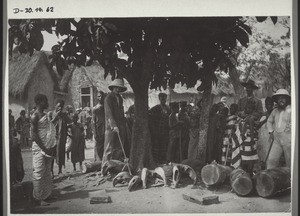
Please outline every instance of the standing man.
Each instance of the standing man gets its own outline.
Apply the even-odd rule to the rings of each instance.
[[[105,118],[104,103],[105,95],[103,91],[99,91],[97,95],[98,104],[97,105],[93,107],[92,116],[93,125],[94,131],[95,144],[94,151],[94,157],[95,161],[102,161],[103,151],[104,151],[105,131]]]
[[[273,96],[272,98],[275,103],[277,103],[277,107],[273,110],[269,117],[267,121],[267,126],[270,136],[270,138],[273,143],[267,162],[267,169],[278,167],[280,158],[283,152],[284,153],[285,161],[287,167],[291,167],[291,109],[290,102],[291,98],[287,90],[283,89],[279,89]]]
[[[61,99],[59,99],[56,104],[55,109],[53,113],[53,117],[52,121],[55,126],[56,130],[56,140],[57,148],[56,161],[58,165],[59,169],[58,174],[62,174],[62,166],[65,166],[65,155],[66,149],[67,133],[68,129],[67,124],[70,123],[67,114],[63,111],[64,105],[64,101]]]
[[[26,117],[26,112],[27,111],[23,110],[20,112],[20,116],[17,120],[16,123],[16,127],[17,131],[20,135],[20,142],[22,146],[27,146],[29,145],[30,131],[30,122],[29,118]]]
[[[36,201],[38,205],[50,205],[45,201],[51,195],[53,187],[52,179],[51,174],[51,166],[56,149],[55,133],[55,129],[51,125],[50,119],[44,111],[48,108],[48,101],[46,95],[39,94],[35,96],[34,100],[37,108],[31,117],[31,130],[33,145],[32,143],[33,165],[33,196]]]
[[[261,117],[263,114],[263,108],[261,100],[255,97],[253,93],[253,92],[259,88],[260,87],[256,86],[254,81],[250,79],[246,82],[240,84],[245,87],[247,95],[248,96],[246,96],[242,98],[238,101],[239,115],[240,117],[241,113],[245,110],[246,105],[250,99],[251,100],[255,102],[254,106],[255,106],[253,114],[252,113],[253,120],[258,121]],[[242,118],[244,117],[242,116],[241,116]]]
[[[150,120],[151,135],[153,155],[154,158],[157,163],[165,163],[166,161],[166,156],[169,140],[169,117],[171,113],[171,111],[169,107],[166,103],[167,95],[164,93],[159,93],[158,97],[159,97],[160,104],[157,105],[153,107],[149,110]]]
[[[112,91],[105,97],[104,103],[105,121],[105,133],[104,152],[102,162],[102,167],[105,163],[105,162],[112,159],[121,160],[124,158],[121,145],[124,143],[126,135],[126,119],[124,115],[123,100],[119,93],[126,91],[128,89],[124,85],[123,79],[117,78],[107,87]],[[120,136],[122,143],[118,140]],[[119,137],[118,136],[119,133]]]

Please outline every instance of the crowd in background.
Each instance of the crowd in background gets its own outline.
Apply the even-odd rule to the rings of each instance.
[[[269,157],[267,163],[267,168],[279,166],[281,156],[284,155],[285,165],[290,167],[291,154],[290,150],[291,142],[291,126],[290,95],[285,89],[279,89],[277,93],[265,99],[265,111],[263,111],[262,101],[254,96],[253,92],[258,88],[253,81],[242,83],[246,90],[247,96],[239,100],[237,104],[227,104],[226,97],[222,97],[221,102],[211,105],[207,133],[207,140],[205,148],[199,148],[199,120],[202,113],[201,100],[195,105],[189,104],[185,101],[166,103],[167,96],[164,92],[158,95],[160,103],[148,110],[152,154],[156,164],[163,164],[171,162],[179,163],[185,159],[199,159],[205,164],[215,162],[236,168],[241,167],[252,175],[255,170],[255,165]],[[98,103],[92,108],[75,109],[69,105],[65,107],[64,100],[58,100],[54,110],[47,113],[45,111],[48,107],[47,96],[38,94],[35,99],[36,107],[31,113],[30,117],[26,117],[26,113],[23,109],[16,123],[10,109],[9,114],[9,130],[11,146],[11,179],[12,183],[20,181],[23,177],[21,153],[14,137],[19,134],[19,141],[24,147],[32,144],[33,158],[33,167],[34,197],[40,201],[44,201],[49,195],[49,190],[44,189],[49,183],[49,175],[44,174],[45,170],[51,170],[53,178],[54,160],[58,166],[58,174],[61,174],[66,160],[71,159],[75,172],[77,163],[82,170],[82,163],[85,159],[86,140],[95,140],[94,155],[94,161],[102,161],[102,165],[107,161],[112,159],[123,160],[129,158],[131,151],[131,140],[135,115],[134,104],[124,113],[123,100],[119,93],[126,91],[123,80],[116,78],[108,88],[112,91],[107,94],[101,91],[97,94]],[[200,159],[199,155],[204,155]],[[21,159],[17,160],[18,155]]]

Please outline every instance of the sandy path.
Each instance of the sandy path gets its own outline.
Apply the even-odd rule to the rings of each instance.
[[[225,185],[217,189],[210,190],[201,188],[192,189],[192,185],[183,185],[179,188],[175,189],[168,187],[155,187],[129,192],[126,186],[120,185],[114,188],[110,180],[100,185],[95,185],[99,180],[98,176],[89,177],[78,172],[73,172],[72,162],[66,160],[66,167],[63,171],[65,176],[59,179],[55,178],[55,188],[54,193],[58,196],[58,200],[52,201],[50,206],[25,209],[27,205],[25,201],[17,205],[15,212],[20,213],[114,213],[208,213],[237,213],[242,212],[246,213],[261,212],[290,212],[290,193],[287,192],[271,199],[265,199],[254,195],[251,197],[239,197],[235,194],[230,192],[231,188]],[[186,194],[199,199],[206,196],[213,195],[218,195],[221,203],[206,206],[200,205],[183,200],[182,194]],[[30,150],[23,150],[24,169],[26,173],[24,181],[30,181],[32,173],[32,159]],[[113,203],[103,204],[89,204],[89,196],[97,196],[97,193],[110,195]],[[93,142],[88,142],[86,152],[85,150],[86,161],[93,159]],[[57,166],[55,166],[55,173],[57,173]],[[67,185],[72,185],[66,189]]]

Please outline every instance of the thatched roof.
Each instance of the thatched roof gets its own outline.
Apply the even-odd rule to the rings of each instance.
[[[40,51],[35,51],[32,56],[29,56],[29,54],[24,54],[17,56],[13,57],[9,62],[9,93],[11,96],[18,97],[22,97],[26,96],[29,85],[31,80],[35,75],[35,74],[39,72],[39,68],[44,64],[48,66],[49,62],[45,53]],[[51,76],[53,77],[53,75],[49,69],[49,71]]]
[[[111,77],[109,74],[105,79],[104,76],[104,68],[99,64],[95,62],[91,66],[83,67],[82,68],[83,70],[81,71],[85,72],[88,78],[92,84],[94,86],[99,90],[103,91],[104,92],[109,92],[108,85],[112,82]],[[124,78],[125,85],[127,88],[127,92],[126,90],[125,94],[129,94],[133,92],[132,89],[127,81]],[[76,70],[81,70],[81,68],[77,68]]]

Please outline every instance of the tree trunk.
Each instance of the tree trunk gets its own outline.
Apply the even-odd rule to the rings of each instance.
[[[98,171],[101,169],[101,163],[102,165],[101,161],[96,161],[98,162],[88,163],[84,163],[82,166],[82,173],[86,173]]]
[[[132,165],[134,171],[140,170],[145,167],[151,169],[153,169],[155,166],[152,154],[151,141],[150,132],[148,124],[148,85],[139,85],[139,87],[134,89],[134,93],[135,101],[134,105],[135,107],[135,117],[133,125],[132,134],[131,148],[130,159],[131,167]]]
[[[211,86],[210,84],[210,88],[204,90],[202,97],[202,108],[200,117],[199,122],[199,140],[197,158],[204,164],[205,164],[206,158],[206,148],[207,136],[209,117],[209,111],[212,103],[211,90]]]
[[[69,81],[71,80],[73,73],[76,67],[73,64],[69,70],[64,70],[64,73],[59,83],[59,87],[62,92],[68,92]]]
[[[137,74],[131,75],[128,80],[133,90],[135,99],[134,106],[135,114],[132,131],[131,146],[130,159],[130,163],[134,171],[143,170],[141,169],[145,167],[149,169],[152,169],[156,167],[152,154],[151,139],[149,127],[148,110],[148,92],[150,81],[152,77],[153,61],[153,52],[150,48],[146,50],[143,60],[143,64],[142,71]]]
[[[233,102],[237,103],[238,101],[242,96],[244,91],[243,92],[243,87],[240,82],[239,78],[239,74],[235,66],[229,68],[229,75],[233,85],[235,93],[235,101]]]

